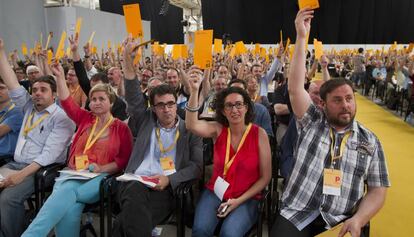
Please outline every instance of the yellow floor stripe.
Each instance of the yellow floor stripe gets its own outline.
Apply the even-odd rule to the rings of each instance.
[[[389,188],[385,205],[382,209],[371,222],[371,237],[409,237],[414,236],[414,128],[407,124],[400,118],[397,117],[390,112],[375,104],[361,95],[357,95],[357,120],[377,135],[381,142],[385,151],[391,182],[391,188]]]

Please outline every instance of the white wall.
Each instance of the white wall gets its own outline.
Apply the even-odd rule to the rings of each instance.
[[[92,32],[96,31],[94,39],[94,43],[99,50],[103,47],[107,47],[108,40],[110,40],[114,48],[127,36],[124,16],[80,7],[53,7],[43,8],[44,0],[0,0],[0,38],[4,39],[7,53],[17,48],[21,57],[21,45],[24,41],[27,45],[28,49],[33,48],[35,41],[39,41],[41,32],[43,35],[43,45],[46,44],[48,32],[53,32],[53,38],[51,39],[50,46],[57,47],[62,32],[64,29],[69,37],[74,32],[77,17],[83,18],[80,36],[80,45],[83,46],[88,40]],[[144,40],[151,40],[150,29],[150,21],[143,21]],[[69,45],[69,41],[65,41],[65,48]]]
[[[0,0],[0,36],[5,42],[5,46],[7,53],[17,48],[21,53],[21,44],[25,42],[28,48],[33,48],[36,40],[38,41],[40,37],[40,33],[43,33],[44,38],[47,32],[46,27],[43,6],[43,0]]]

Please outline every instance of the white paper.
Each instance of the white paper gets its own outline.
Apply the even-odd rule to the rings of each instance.
[[[229,183],[219,176],[219,178],[218,176],[214,185],[214,192],[221,201],[223,200],[223,197],[225,193],[229,186]]]
[[[123,182],[134,181],[138,181],[148,186],[149,187],[154,187],[159,183],[154,180],[150,179],[146,176],[143,176],[127,173],[124,174],[116,178],[117,181]]]
[[[173,174],[176,173],[176,169],[172,169],[168,170],[164,170],[163,172],[165,176],[168,176]]]
[[[99,173],[92,173],[86,170],[79,171],[71,170],[65,169],[67,170],[60,170],[59,172],[64,175],[62,175],[56,178],[55,181],[67,180],[72,179],[84,180],[88,180],[96,177],[100,175]]]
[[[323,194],[328,195],[340,196],[341,189],[339,188],[334,187],[325,185],[323,187]]]

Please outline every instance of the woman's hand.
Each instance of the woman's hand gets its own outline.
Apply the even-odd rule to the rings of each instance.
[[[241,204],[238,199],[230,199],[226,201],[228,202],[222,203],[221,203],[218,209],[219,210],[218,214],[216,215],[220,218],[225,218],[230,212],[234,210]],[[224,213],[221,213],[220,210],[221,210],[227,206],[227,208]]]
[[[94,163],[90,163],[92,164],[89,164],[88,168],[90,172],[95,173],[101,173],[101,168],[98,164]]]

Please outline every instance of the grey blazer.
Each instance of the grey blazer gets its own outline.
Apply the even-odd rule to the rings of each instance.
[[[156,125],[156,117],[154,113],[144,105],[144,98],[141,91],[140,83],[136,77],[134,80],[125,80],[125,96],[128,106],[127,111],[134,122],[129,124],[132,131],[137,131],[137,134],[133,134],[136,139],[129,162],[126,168],[126,173],[133,173],[139,167],[143,160],[145,151],[150,144],[150,140],[152,132]],[[185,126],[185,121],[181,119],[177,116],[180,121],[178,127],[180,134],[177,142],[176,153],[176,164],[175,164],[177,172],[168,176],[172,188],[174,191],[180,183],[190,180],[199,178],[202,172],[203,158],[202,143],[202,139],[188,131]]]

